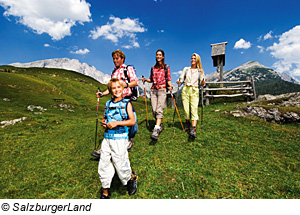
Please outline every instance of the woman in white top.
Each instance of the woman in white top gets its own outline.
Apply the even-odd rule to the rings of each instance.
[[[184,80],[184,86],[182,90],[182,101],[185,114],[186,123],[185,126],[185,131],[190,131],[190,136],[195,139],[196,135],[196,127],[198,119],[199,119],[198,114],[199,92],[199,85],[203,86],[205,83],[205,77],[201,62],[200,56],[195,53],[191,56],[191,67],[185,67],[180,77],[177,82],[179,86]],[[190,130],[191,124],[192,126]]]

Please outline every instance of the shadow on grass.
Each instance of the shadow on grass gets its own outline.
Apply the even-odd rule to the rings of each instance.
[[[150,145],[154,146],[158,141],[159,140],[152,140],[149,142],[149,146]]]

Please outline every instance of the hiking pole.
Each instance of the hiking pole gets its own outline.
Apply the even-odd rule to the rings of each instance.
[[[184,131],[184,127],[181,120],[180,115],[178,111],[174,97],[172,91],[169,92],[171,92],[171,96],[173,100],[175,108],[177,112],[181,125]]]
[[[175,115],[176,109],[174,108],[173,118],[173,122],[172,126],[174,127]],[[178,96],[179,92],[179,89],[180,85],[178,83],[178,88],[177,92],[176,99],[178,102],[178,98],[179,94]]]
[[[203,100],[203,86],[199,87],[201,88],[201,128],[202,130],[203,120],[203,105],[204,107]],[[203,80],[204,82],[204,79]]]
[[[144,88],[144,93],[145,101],[146,111],[147,123],[147,127],[149,127],[148,114],[147,106],[146,95],[145,82],[143,82]],[[144,76],[141,77],[144,78]]]
[[[95,146],[94,151],[96,151],[97,143],[97,135],[98,121],[98,117],[99,103],[99,96],[97,96],[97,106],[96,121],[96,125],[95,140]],[[98,88],[98,93],[101,92],[99,86]]]

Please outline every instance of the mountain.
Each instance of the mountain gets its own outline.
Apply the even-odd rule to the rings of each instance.
[[[234,69],[230,70],[224,71],[223,76],[223,81],[242,81],[249,77],[253,76],[255,80],[256,93],[257,95],[268,94],[278,95],[281,94],[300,91],[300,81],[297,79],[291,76],[286,73],[282,74],[255,61],[251,61],[244,64]],[[206,75],[206,80],[209,82],[214,82],[219,80],[219,75],[217,72],[213,72],[213,73]]]
[[[264,81],[270,79],[276,79],[280,80],[280,79],[293,83],[300,84],[300,81],[296,78],[286,73],[280,73],[259,63],[255,61],[250,61],[234,69],[225,71],[223,74],[223,80],[226,81],[232,81],[245,80],[247,76],[254,76],[256,82],[257,81]],[[212,73],[207,75],[206,78],[207,81],[218,81],[219,79],[219,73],[215,72]]]
[[[244,64],[234,69],[225,71],[223,74],[223,80],[226,81],[236,81],[243,80],[247,79],[245,78],[253,75],[256,81],[263,80],[272,79],[276,79],[280,78],[280,75],[275,71],[271,69],[266,67],[259,63],[254,61],[252,61]],[[219,79],[219,73],[215,72],[211,74],[207,75],[206,79],[208,80],[206,81],[218,81]]]
[[[300,81],[296,78],[284,72],[285,73],[281,73],[279,74],[283,80],[293,83],[300,84]]]
[[[10,64],[11,66],[27,68],[31,67],[46,68],[55,68],[69,70],[74,71],[93,78],[101,83],[106,84],[110,80],[110,76],[99,71],[93,66],[91,66],[85,63],[80,63],[79,60],[75,59],[63,58],[58,58],[54,59],[50,59],[37,61],[26,63],[16,63]]]

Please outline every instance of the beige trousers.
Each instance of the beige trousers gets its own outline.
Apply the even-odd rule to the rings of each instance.
[[[114,175],[116,170],[119,178],[122,184],[126,185],[129,180],[130,180],[132,171],[130,165],[128,153],[127,149],[128,143],[129,145],[128,139],[108,139],[104,138],[101,145],[101,154],[98,169],[98,171],[102,188],[107,189],[105,188],[110,188],[112,179]]]
[[[150,94],[152,108],[153,114],[153,116],[155,119],[160,118],[158,119],[163,119],[163,111],[165,106],[166,98],[166,89],[164,88],[160,89],[151,89]]]

